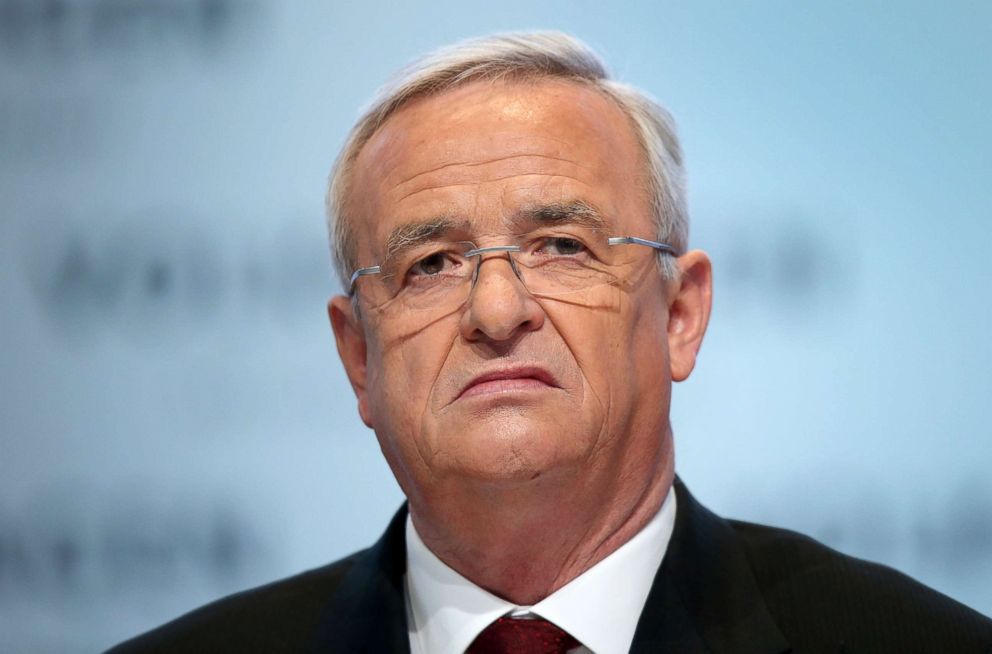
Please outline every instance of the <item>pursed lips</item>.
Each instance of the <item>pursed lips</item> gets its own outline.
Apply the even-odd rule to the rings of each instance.
[[[559,388],[558,382],[550,372],[542,368],[534,366],[523,366],[491,371],[477,376],[463,387],[456,400],[468,397],[490,393],[499,393],[517,390],[537,389],[546,387]]]

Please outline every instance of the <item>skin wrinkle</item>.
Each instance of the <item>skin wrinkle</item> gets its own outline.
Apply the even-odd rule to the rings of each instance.
[[[554,159],[582,167],[588,167],[568,159],[556,157],[549,155],[534,154],[532,155],[510,155],[479,162],[472,162],[468,161],[447,163],[439,166],[432,169],[420,172],[407,179],[402,180],[394,185],[398,188],[411,182],[415,179],[424,175],[432,174],[451,167],[461,166],[464,167],[476,167],[520,157],[525,156],[541,157],[550,159]]]
[[[441,189],[453,188],[463,186],[474,186],[475,184],[471,182],[455,183],[441,184],[434,186],[425,187],[401,196],[399,200],[407,200],[421,193]],[[579,181],[579,178],[564,174],[548,175],[526,174],[527,175],[517,174],[512,174],[504,176],[492,178],[492,182],[503,181],[520,177],[542,177],[570,179],[574,181]]]
[[[567,296],[532,296],[537,300],[560,302],[580,307],[593,309],[598,307],[587,304],[581,304],[573,302],[568,302]],[[464,306],[464,304],[451,310],[449,313],[438,316],[425,326],[418,329],[419,331],[433,325],[454,313],[461,311]],[[369,313],[381,314],[388,310],[388,303],[372,308]],[[405,335],[408,338],[416,335],[416,332]]]
[[[453,349],[457,342],[457,338],[453,338],[445,355],[441,364],[438,368],[434,378],[432,380],[432,387],[437,385],[437,381],[440,374],[448,360]],[[515,447],[511,449],[511,455],[517,463],[523,460],[522,456],[517,448]],[[466,303],[471,303],[473,295],[470,295]],[[460,313],[466,305],[462,305],[457,313]],[[515,281],[510,283],[521,283],[513,277]],[[531,295],[530,301],[537,301]],[[441,453],[440,448],[434,453]],[[456,337],[458,333],[456,329],[454,333]],[[424,420],[424,415],[422,414],[422,423]],[[425,413],[426,411],[428,407],[425,407]]]
[[[526,207],[514,213],[507,222],[511,227],[511,233],[520,234],[525,233],[529,230],[523,226],[570,224],[575,224],[597,230],[605,230],[607,222],[594,207],[583,200],[578,199],[564,202],[551,203],[530,207]],[[459,231],[466,234],[470,232],[469,221],[465,220],[456,221],[452,216],[439,216],[420,221],[411,221],[392,230],[386,240],[384,260],[388,260],[422,244],[434,240],[440,240],[452,231]],[[470,238],[468,240],[474,244],[478,239]]]
[[[468,221],[462,221],[458,223],[447,217],[442,216],[421,221],[416,221],[402,225],[392,231],[386,240],[384,260],[390,259],[410,249],[418,246],[425,242],[437,239],[459,228],[467,231]]]
[[[574,565],[577,564],[587,568],[591,561],[600,559],[599,550],[589,553],[584,557],[580,556],[582,544],[595,536],[590,525],[585,532],[585,537],[561,555],[563,559]],[[609,403],[604,403],[601,398],[597,395],[593,386],[589,384],[586,379],[582,389],[591,389],[598,402],[605,410],[608,418],[604,422],[604,428],[609,422]],[[619,531],[619,527],[599,539],[605,542],[610,540]],[[588,459],[596,459],[603,446],[593,448]],[[515,447],[512,451],[515,459],[520,460],[521,455]],[[554,323],[555,317],[553,312],[546,312],[549,319]],[[604,438],[605,429],[600,435],[600,441],[609,441],[608,436]],[[564,585],[568,580],[562,580],[559,585]],[[569,348],[574,357],[575,353],[574,348]],[[647,494],[647,487],[642,495],[642,497]],[[562,338],[568,345],[567,337]],[[508,573],[512,571],[503,571],[503,575]]]
[[[457,343],[457,339],[453,338],[450,342],[448,348],[443,357],[439,357],[439,362],[434,376],[431,381],[431,388],[435,387],[449,357],[452,350]],[[433,443],[425,442],[425,446],[435,445],[430,450],[432,454],[436,454],[440,458],[444,458],[444,453],[443,444],[439,441]],[[421,414],[421,425],[426,423],[427,414],[431,409],[430,404],[425,404]],[[423,459],[422,455],[422,462],[425,467],[430,467],[428,463],[429,459]],[[458,333],[456,328],[453,333]]]
[[[620,106],[612,93],[608,93],[594,85],[590,85],[581,79],[562,79],[551,76],[540,75],[532,79],[526,76],[516,78],[512,76],[490,78],[489,82],[495,85],[506,82],[522,85],[531,84],[547,84],[563,86],[583,86],[597,94],[615,106]],[[650,198],[652,205],[656,202],[653,185],[649,174],[646,170],[649,153],[645,144],[638,140],[637,149],[641,157],[635,176],[631,180],[640,191]],[[544,141],[558,144],[566,147],[570,145],[568,140],[544,132],[541,137]],[[377,124],[374,132],[370,134],[364,146],[353,154],[352,159],[357,159],[363,150],[369,146],[369,142],[386,122],[388,118]],[[353,244],[345,248],[347,261],[357,261],[357,253]],[[407,106],[431,99],[431,93],[412,99],[403,104]],[[344,184],[350,190],[355,168],[349,168]],[[636,122],[629,116],[623,116],[630,130],[636,129]],[[657,237],[658,225],[652,224],[652,231]],[[351,205],[348,201],[349,193],[345,196],[345,205]],[[582,167],[580,162],[571,162]],[[343,213],[351,216],[350,210]],[[349,240],[354,241],[353,233]],[[457,85],[452,87],[457,90]]]
[[[647,251],[627,244],[613,250],[623,274],[598,290],[571,296],[536,297],[521,287],[505,256],[487,256],[468,304],[441,317],[411,314],[390,322],[381,311],[360,327],[370,345],[362,358],[342,355],[368,418],[410,503],[412,519],[425,544],[448,565],[492,592],[517,603],[532,604],[575,577],[635,534],[658,508],[672,480],[671,435],[666,416],[671,376],[666,349],[680,347],[679,370],[692,369],[685,361],[698,342],[682,345],[666,332],[668,289]],[[470,84],[399,108],[357,156],[352,196],[361,206],[355,217],[369,230],[358,246],[365,250],[399,224],[399,216],[469,216],[478,246],[505,245],[513,217],[537,205],[551,208],[581,199],[609,218],[617,236],[656,234],[649,196],[637,190],[643,155],[624,113],[595,92],[573,84]],[[485,393],[452,404],[450,400],[478,372],[517,363],[544,365],[560,381],[561,388]],[[431,191],[404,195],[388,181],[435,169]],[[493,117],[509,102],[528,118]],[[347,313],[350,305],[338,299],[331,311]],[[487,165],[445,165],[468,161]],[[337,331],[344,323],[331,315]]]
[[[386,457],[391,468],[394,468],[394,474],[405,493],[413,493],[417,489],[411,488],[407,488],[402,480],[409,478],[409,472],[411,468],[408,462],[401,456],[397,456],[398,452],[392,457]],[[407,475],[402,475],[396,474],[396,470],[394,466],[398,466],[407,471]],[[398,401],[402,398],[387,397],[385,401]],[[384,453],[388,444],[381,443]],[[376,381],[374,378],[370,380],[370,384],[374,384]],[[404,353],[408,351],[404,349]],[[407,356],[404,354],[404,358]],[[424,463],[422,459],[421,463]]]
[[[574,566],[586,568],[602,558],[602,548],[613,540],[627,521],[648,498],[650,491],[650,484],[645,483],[642,487],[640,498],[627,514],[622,522],[614,529],[604,534],[596,533],[593,525],[589,525],[584,533],[584,538],[576,542],[563,558]],[[619,434],[615,435],[611,438],[605,427],[611,423],[611,410],[612,402],[605,402],[595,393],[595,387],[587,383],[585,387],[591,389],[598,403],[605,409],[607,416],[603,423],[604,427],[600,434],[597,445],[589,454],[589,465],[595,465],[595,460],[599,459],[601,454]],[[598,549],[583,555],[582,544],[590,541],[597,541],[604,544]],[[615,315],[622,313],[623,308],[620,304],[627,297],[627,293],[618,293],[619,302],[611,313]],[[616,338],[611,342],[611,349],[615,350],[620,339]],[[563,585],[571,580],[566,579],[557,581],[555,585]],[[619,334],[619,330],[610,330],[615,334]],[[585,369],[580,360],[580,369]],[[607,505],[611,501],[604,499]],[[571,348],[574,355],[576,350]]]
[[[651,475],[643,485],[638,501],[629,511],[622,522],[614,530],[602,535],[594,533],[591,524],[585,533],[585,538],[578,542],[569,557],[573,563],[585,568],[589,567],[601,558],[599,554],[606,544],[613,541],[629,518],[635,514],[639,508],[649,501],[651,486],[648,482],[656,475]],[[589,553],[584,560],[579,559],[580,543],[590,541],[601,541],[600,549]],[[607,435],[601,434],[602,447],[594,449],[590,454],[590,460],[596,459],[603,449],[612,439]],[[609,416],[612,403],[606,403],[607,418],[604,422],[604,426],[610,424]],[[661,466],[661,455],[657,461],[658,465],[652,467],[657,471]],[[627,295],[621,293],[619,297],[620,303],[624,301]],[[669,436],[669,451],[671,450],[670,429],[670,424],[667,428]],[[613,343],[614,347],[619,343],[619,339],[614,339]],[[622,312],[622,307],[618,306],[618,314]],[[562,585],[569,581],[565,580]],[[603,503],[610,503],[608,500]]]
[[[418,447],[417,451],[420,457],[420,463],[427,469],[431,469],[427,462],[433,459],[433,455],[443,456],[443,449],[438,442],[435,450],[427,449],[426,454],[422,448]],[[434,376],[431,380],[431,386],[436,385],[447,358],[447,354],[435,371]],[[460,311],[461,307],[443,316],[429,324],[432,326]],[[419,334],[423,334],[424,330],[407,335],[403,340],[404,341],[415,338]],[[421,416],[422,424],[425,420],[428,407],[425,406]],[[453,338],[449,346],[449,354],[456,342]],[[414,489],[404,488],[404,492],[409,495]],[[403,348],[404,356],[406,360],[408,350]],[[425,447],[429,445],[429,443],[425,443]]]
[[[596,400],[597,404],[605,410],[606,416],[604,427],[612,422],[610,410],[612,403],[605,400],[596,393],[595,386],[591,385],[588,380],[584,379],[583,388],[591,391]],[[600,452],[611,444],[612,440],[608,435],[601,434],[598,443],[590,453],[589,459],[595,459]],[[547,297],[531,297],[543,307],[543,302],[556,303],[568,303],[559,298]],[[426,455],[423,450],[418,450],[423,464],[430,459],[430,454],[439,454],[444,451],[440,448],[433,451],[428,450]],[[462,306],[431,322],[430,326],[434,327],[445,318],[461,312]],[[569,349],[573,357],[577,357],[578,366],[580,371],[585,370],[586,366],[576,355],[576,348],[570,347]],[[443,368],[443,364],[437,368],[431,381],[432,385],[436,384]],[[545,314],[557,328],[555,313],[544,308]],[[599,309],[617,313],[622,309],[618,306],[613,309],[608,307]],[[456,342],[453,338],[448,349],[449,355]],[[518,463],[521,459],[519,452],[515,450],[514,456]],[[620,291],[617,296],[620,301],[627,295]],[[642,282],[645,275],[641,275],[635,283]],[[407,338],[416,338],[417,332],[407,336]],[[568,347],[568,338],[563,335],[563,340]],[[618,341],[614,340],[612,344],[615,351]],[[584,309],[589,309],[588,305],[580,305]],[[558,328],[559,333],[568,333]],[[618,333],[618,330],[610,329],[614,333]],[[424,421],[423,414],[420,422]]]
[[[535,225],[542,226],[572,224],[586,227],[598,231],[606,229],[607,222],[593,206],[581,199],[543,204],[519,209],[510,219],[511,225],[517,225],[520,230],[524,225],[531,226]]]
[[[605,425],[610,423],[610,403],[604,401],[596,392],[594,386],[590,384],[588,379],[584,379],[583,389],[591,390],[598,404],[605,409],[606,415]],[[601,444],[593,449],[590,453],[590,459],[594,458],[605,446],[610,439],[603,439],[601,434],[600,438]],[[556,318],[554,312],[545,308],[544,311],[549,320],[557,327],[555,322]],[[558,298],[535,298],[533,299],[543,306],[543,302],[558,302]],[[568,348],[574,358],[576,355],[575,348]],[[581,361],[577,361],[580,371],[584,369]],[[563,336],[566,347],[568,346],[568,338]],[[514,451],[515,455],[519,461],[519,453]],[[587,308],[584,304],[581,308]],[[563,331],[558,329],[559,333]],[[451,350],[449,347],[449,354]]]
[[[507,222],[518,225],[510,233],[517,232],[518,237],[525,234],[535,225],[550,224],[576,224],[600,231],[605,231],[607,223],[596,209],[583,200],[573,200],[523,208],[515,213]],[[468,234],[467,221],[455,222],[445,216],[424,221],[408,223],[393,230],[387,240],[385,260],[393,257],[424,242],[438,238],[446,232],[456,229]],[[501,243],[514,241],[510,238],[496,239]],[[562,298],[544,297],[541,299],[567,301]],[[380,305],[376,310],[388,310],[387,305]],[[452,310],[452,313],[461,310],[463,305]],[[384,272],[379,279],[386,279],[388,275]],[[470,242],[484,242],[476,237]],[[448,313],[428,325],[450,314]]]
[[[608,550],[605,554],[601,551],[606,548],[606,544],[610,543],[615,540],[622,528],[637,511],[650,500],[650,486],[645,484],[642,492],[637,503],[627,512],[619,526],[604,534],[596,533],[591,524],[584,533],[584,537],[574,545],[566,557],[573,566],[587,568],[610,553]],[[582,543],[591,541],[602,543],[598,549],[583,555],[581,547]],[[563,585],[571,580],[558,580]]]
[[[433,326],[453,314],[461,311],[465,305],[463,304],[442,315],[437,316],[425,325],[412,332],[394,337],[391,341],[391,343],[398,345],[415,336],[421,331]],[[583,303],[570,302],[568,296],[556,296],[552,297],[544,296],[532,296],[536,302],[554,302],[566,304],[586,309],[592,309],[603,308]],[[365,312],[369,320],[376,324],[382,320],[379,317],[383,312],[388,311],[388,304],[369,309]]]
[[[461,307],[458,307],[445,314],[438,316],[422,327],[410,332],[397,334],[388,341],[395,346],[400,346],[417,336],[421,332],[435,325],[451,315],[460,311]],[[382,307],[373,310],[381,314]]]

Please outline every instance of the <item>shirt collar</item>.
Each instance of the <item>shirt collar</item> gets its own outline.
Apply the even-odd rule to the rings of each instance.
[[[477,586],[441,561],[421,540],[408,516],[406,525],[407,565],[406,586],[411,620],[409,625],[411,644],[422,652],[461,654],[482,630],[502,615],[534,613],[552,622],[572,635],[594,654],[621,654],[629,651],[637,624],[655,576],[663,558],[674,527],[676,506],[675,494],[671,488],[658,513],[632,538],[587,571],[532,607],[522,607],[502,599]]]

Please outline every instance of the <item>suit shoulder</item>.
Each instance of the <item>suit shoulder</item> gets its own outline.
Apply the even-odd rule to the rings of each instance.
[[[336,562],[286,578],[224,597],[185,614],[159,627],[114,647],[106,654],[126,654],[142,652],[238,651],[296,652],[305,649],[306,643],[303,639],[312,633],[324,607],[350,569],[367,555],[368,550],[363,550]]]
[[[854,651],[868,644],[871,651],[904,651],[908,652],[961,651],[987,652],[992,646],[992,621],[977,612],[889,567],[842,554],[809,537],[787,530],[731,520],[730,524],[739,537],[769,609],[793,645],[801,650],[804,642],[828,642],[830,638]]]

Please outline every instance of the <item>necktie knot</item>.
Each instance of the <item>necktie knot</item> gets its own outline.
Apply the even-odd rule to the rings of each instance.
[[[482,631],[465,652],[469,654],[565,654],[571,650],[577,648],[580,644],[575,638],[549,621],[542,619],[511,618],[504,616],[495,621]]]

